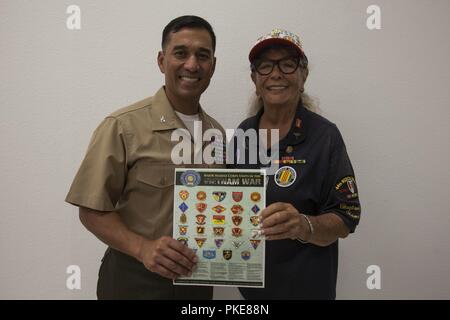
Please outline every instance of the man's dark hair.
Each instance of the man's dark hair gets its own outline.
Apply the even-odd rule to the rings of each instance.
[[[162,48],[164,49],[165,46],[169,37],[169,34],[178,32],[181,28],[193,28],[204,29],[209,32],[212,41],[213,51],[215,51],[216,43],[216,38],[213,30],[211,25],[207,21],[200,17],[191,15],[185,15],[174,19],[170,22],[167,25],[164,29],[162,35]]]

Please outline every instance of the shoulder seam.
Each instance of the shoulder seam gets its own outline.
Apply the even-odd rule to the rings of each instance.
[[[150,101],[144,104],[139,106],[140,103],[146,100],[147,99],[144,99],[140,101],[135,103],[118,109],[117,111],[113,112],[105,117],[106,118],[118,118],[128,113],[152,106],[153,98],[154,97],[146,98],[151,100]],[[127,109],[125,108],[131,108],[130,110],[118,111],[122,109]],[[137,105],[134,107],[132,106]]]

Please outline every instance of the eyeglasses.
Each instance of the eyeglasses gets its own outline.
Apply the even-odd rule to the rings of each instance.
[[[300,64],[300,59],[296,57],[287,57],[282,59],[276,60],[259,60],[252,64],[252,69],[257,72],[261,75],[268,75],[273,72],[275,65],[277,65],[280,71],[285,74],[291,74],[295,72],[298,68]]]

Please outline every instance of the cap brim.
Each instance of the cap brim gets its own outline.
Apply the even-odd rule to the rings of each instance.
[[[255,57],[264,49],[270,46],[275,44],[286,45],[296,50],[300,56],[304,56],[304,52],[297,46],[290,41],[285,39],[279,38],[270,38],[262,41],[255,45],[251,50],[249,54],[249,61],[252,62]]]

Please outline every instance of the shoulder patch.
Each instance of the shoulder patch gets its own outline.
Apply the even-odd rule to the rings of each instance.
[[[345,176],[339,180],[335,186],[335,189],[338,193],[341,198],[347,200],[358,199],[358,194],[356,182],[354,176]]]

